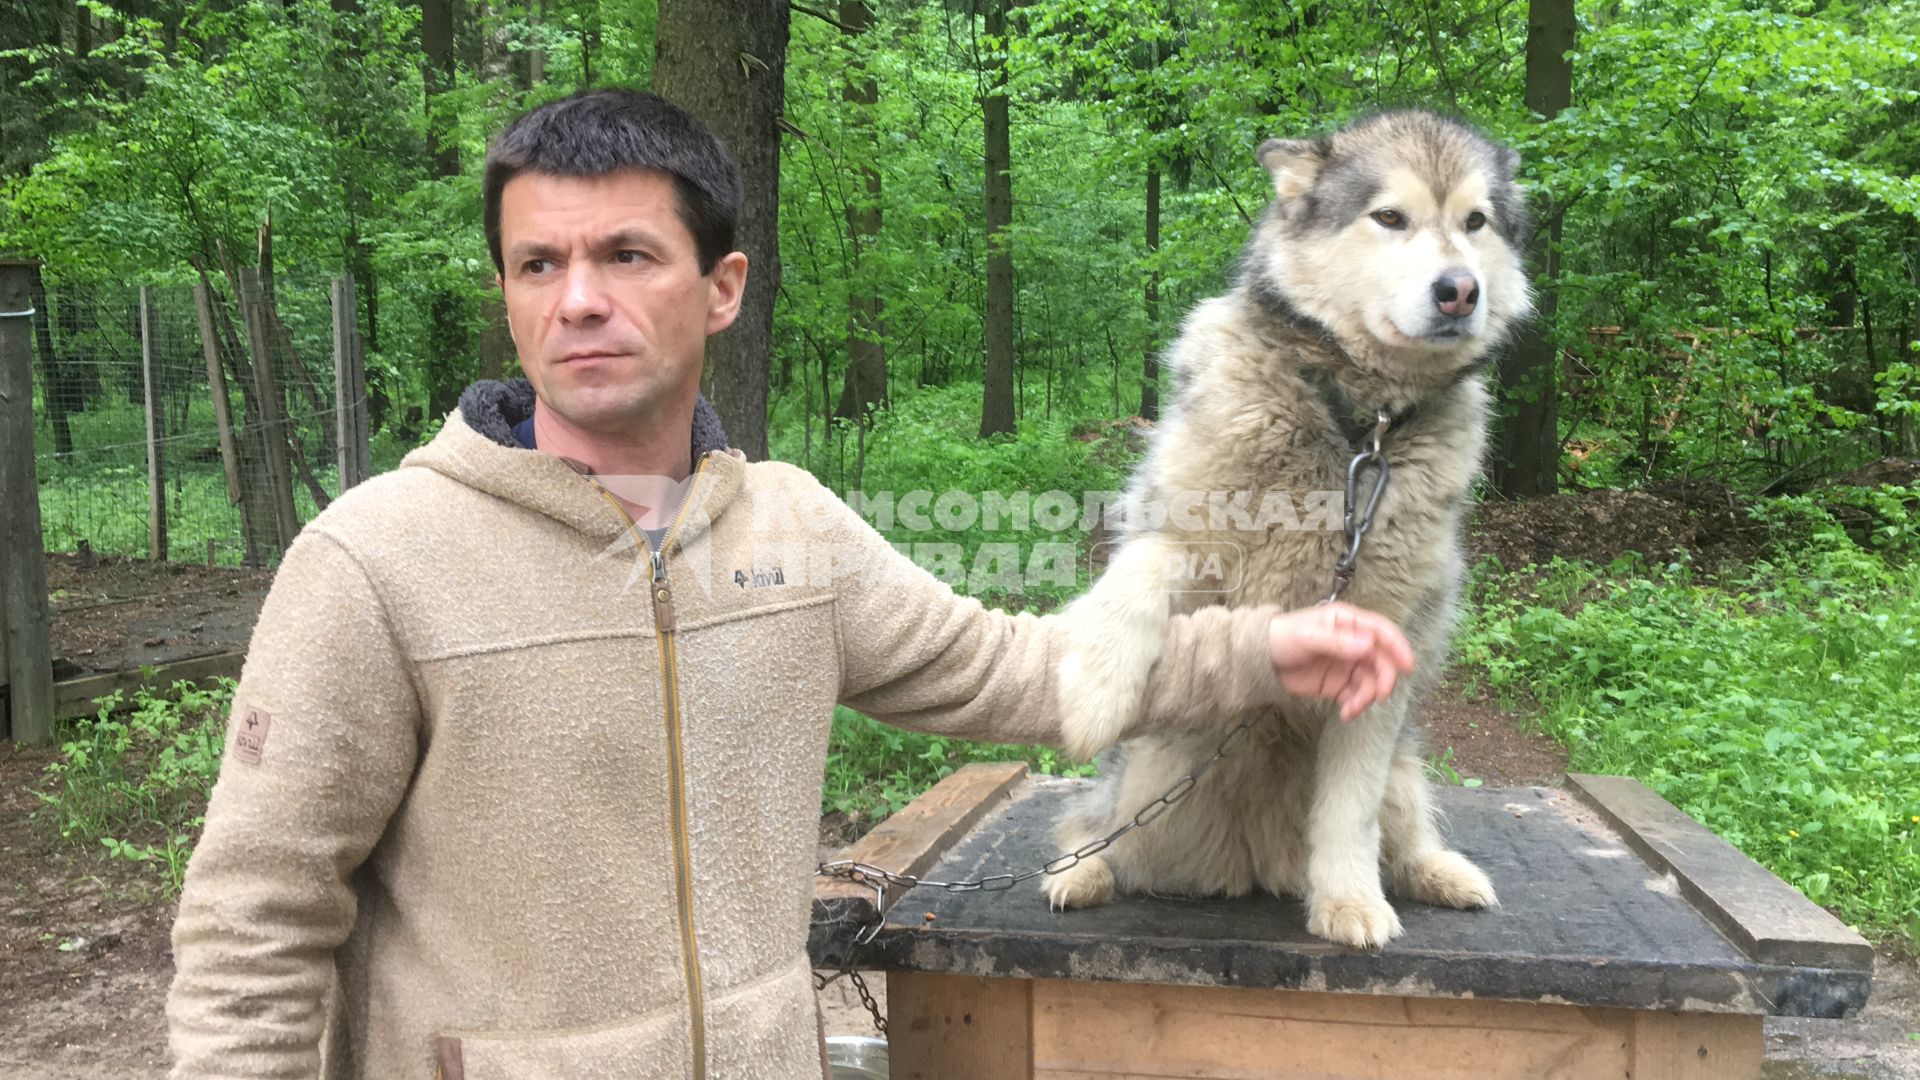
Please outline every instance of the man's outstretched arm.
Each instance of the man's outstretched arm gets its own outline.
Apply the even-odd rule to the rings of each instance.
[[[1056,617],[1003,613],[961,596],[896,551],[850,509],[843,508],[842,541],[867,549],[864,565],[836,580],[844,704],[892,724],[930,733],[1004,742],[1061,743],[1057,668],[1067,645],[1065,621]],[[1147,685],[1138,730],[1194,727],[1244,709],[1306,696],[1334,700],[1348,719],[1391,692],[1399,676],[1412,668],[1412,652],[1397,627],[1375,614],[1342,604],[1285,613],[1276,607],[1208,608],[1170,619],[1163,649]]]

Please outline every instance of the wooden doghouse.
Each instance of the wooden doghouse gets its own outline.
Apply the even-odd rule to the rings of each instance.
[[[1840,1018],[1859,1011],[1867,997],[1872,950],[1856,933],[1637,782],[1617,777],[1571,776],[1569,788],[1442,790],[1452,843],[1491,874],[1504,906],[1491,912],[1460,912],[1395,901],[1407,932],[1379,952],[1344,948],[1307,935],[1301,904],[1261,894],[1237,899],[1123,898],[1106,908],[1050,913],[1034,881],[1007,892],[888,891],[880,932],[856,953],[859,967],[885,971],[893,1080],[1081,1080],[1284,1077],[1401,1080],[1624,1077],[1642,1080],[1758,1078],[1766,1014]],[[1029,776],[1019,764],[966,767],[868,835],[846,857],[929,879],[960,881],[1036,867],[1055,855],[1050,826],[1077,782]],[[873,913],[874,889],[823,881],[816,906],[815,963],[838,967],[850,933]]]

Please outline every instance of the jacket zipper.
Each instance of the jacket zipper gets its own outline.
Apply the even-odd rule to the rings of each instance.
[[[690,1000],[692,1080],[706,1080],[704,996],[695,936],[690,849],[686,807],[683,736],[677,676],[676,625],[665,559],[666,550],[675,538],[698,489],[700,476],[706,465],[704,458],[698,465],[681,503],[657,550],[627,510],[605,487],[593,480],[595,488],[622,514],[631,533],[649,555],[652,574],[649,586],[656,625],[656,640],[661,657],[663,702],[668,747],[669,807],[676,865],[676,897],[679,909],[685,976]]]

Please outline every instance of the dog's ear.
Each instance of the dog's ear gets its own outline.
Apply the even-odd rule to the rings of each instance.
[[[1269,172],[1278,198],[1283,202],[1291,201],[1312,186],[1326,158],[1326,145],[1324,140],[1269,139],[1258,148],[1257,157],[1261,165]]]
[[[1522,161],[1520,153],[1513,148],[1503,145],[1495,146],[1496,153],[1496,166],[1504,177],[1511,181],[1518,177]]]

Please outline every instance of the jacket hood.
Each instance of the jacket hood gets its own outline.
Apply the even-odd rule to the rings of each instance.
[[[528,380],[484,380],[469,386],[439,432],[428,444],[409,452],[400,466],[430,469],[467,486],[543,514],[609,544],[627,536],[629,524],[593,483],[561,457],[520,446],[512,428],[532,414],[535,395]],[[744,456],[726,447],[726,437],[713,406],[702,396],[696,399],[692,430],[693,489],[685,497],[692,507],[704,507],[705,513],[686,513],[681,540],[705,529],[712,516],[738,491],[743,479]]]

